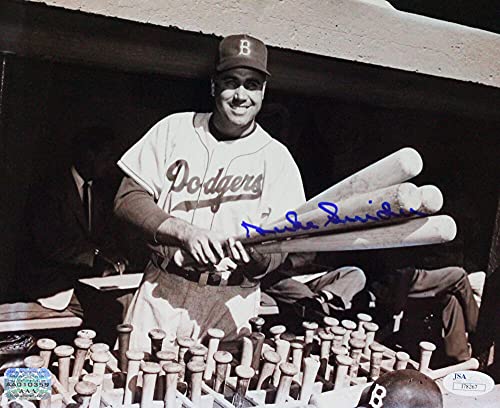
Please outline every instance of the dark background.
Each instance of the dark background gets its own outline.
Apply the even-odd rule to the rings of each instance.
[[[450,0],[446,1],[424,0],[388,0],[389,3],[399,10],[457,23],[498,33],[500,30],[500,5],[498,1],[486,0]]]

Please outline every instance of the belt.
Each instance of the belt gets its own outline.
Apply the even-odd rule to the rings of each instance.
[[[153,264],[167,273],[180,276],[187,280],[197,283],[201,286],[209,285],[210,286],[243,286],[248,287],[247,280],[241,272],[235,271],[228,272],[208,271],[203,271],[192,269],[184,269],[179,267],[173,262],[153,252],[152,259]]]

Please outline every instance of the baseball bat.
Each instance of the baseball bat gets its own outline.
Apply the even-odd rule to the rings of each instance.
[[[429,366],[433,351],[437,348],[436,347],[433,343],[423,341],[419,343],[420,353],[419,371],[425,373],[429,370]]]
[[[90,353],[105,352],[109,352],[110,349],[108,344],[102,343],[95,343],[90,346]],[[125,370],[126,372],[126,369]]]
[[[332,346],[330,352],[329,364],[332,368],[328,374],[329,375],[324,377],[327,382],[332,380],[331,379],[332,375],[337,366],[337,357],[340,355],[347,355],[348,353],[347,347],[343,346],[340,344],[341,345],[337,347],[333,345]]]
[[[253,346],[253,351],[251,367],[256,371],[258,370],[260,364],[260,360],[262,355],[262,350],[265,338],[265,337],[264,333],[258,332],[253,332],[250,336]]]
[[[357,315],[358,323],[357,330],[362,332],[364,333],[365,332],[364,325],[367,323],[372,322],[372,320],[373,320],[371,316],[365,313],[358,313]]]
[[[118,355],[119,367],[122,372],[126,372],[128,363],[126,356],[126,353],[129,348],[130,340],[130,336],[133,329],[133,326],[129,324],[120,324],[117,326],[118,338]]]
[[[28,368],[42,368],[44,364],[44,360],[42,357],[35,355],[31,356],[29,356],[25,358],[24,358],[23,362],[25,367]]]
[[[382,227],[313,237],[292,239],[284,241],[264,243],[256,247],[259,253],[321,252],[392,248],[436,244],[452,241],[456,234],[456,225],[454,219],[445,215],[439,215],[422,218],[413,219],[400,224],[387,225]]]
[[[314,336],[319,327],[318,323],[314,322],[305,321],[301,324],[304,330],[304,357],[309,357],[312,347],[314,339]],[[301,366],[299,366],[299,371],[301,368]]]
[[[162,366],[165,373],[166,373],[165,384],[166,389],[164,399],[164,408],[176,408],[176,397],[177,385],[179,374],[182,370],[182,366],[178,363],[172,361],[166,363]]]
[[[77,337],[86,338],[92,340],[96,337],[96,333],[94,330],[90,329],[82,329],[77,332]]]
[[[191,357],[190,361],[197,361],[202,362],[204,363],[206,359],[208,350],[204,345],[200,344],[196,344],[189,348],[189,353]]]
[[[166,333],[164,330],[157,328],[153,328],[155,329],[151,329],[148,333],[148,337],[150,338],[151,353],[151,357],[154,362],[156,359],[156,355],[158,351],[162,350],[163,343],[165,336],[166,338]]]
[[[232,399],[232,403],[235,407],[240,408],[244,406],[244,401],[250,380],[255,374],[255,371],[252,367],[240,365],[235,368],[235,372],[237,377],[237,382],[235,392]]]
[[[345,329],[345,333],[342,342],[342,344],[347,346],[351,337],[351,334],[357,327],[354,321],[347,319],[345,319],[341,321],[341,326]]]
[[[113,373],[126,373],[126,366],[124,370],[119,369],[119,360],[112,354],[108,351],[110,350],[108,345],[104,343],[95,343],[91,345],[89,350],[91,355],[93,353],[104,352],[108,353],[109,360],[106,364],[106,368]],[[126,363],[126,356],[125,361]]]
[[[381,189],[390,186],[402,183],[418,175],[421,171],[423,167],[423,162],[419,154],[415,149],[407,147],[393,153],[350,176],[309,200],[304,204],[295,210],[299,214],[303,214],[317,207],[318,203],[324,201],[337,202],[345,199],[351,196]]]
[[[364,341],[356,338],[352,338],[349,342],[350,350],[350,357],[352,358],[353,362],[350,368],[348,373],[350,378],[356,378],[358,374],[359,365],[364,345],[365,345]]]
[[[92,374],[85,374],[83,377],[83,381],[93,383],[96,387],[96,391],[91,397],[90,401],[89,408],[101,408],[101,398],[102,390],[103,376],[98,374],[90,373]]]
[[[273,337],[273,341],[275,341],[279,339],[282,334],[286,332],[286,327],[283,325],[274,325],[276,326],[272,326],[269,330],[270,333]]]
[[[311,397],[315,380],[317,375],[320,368],[320,362],[311,357],[304,358],[304,366],[302,382],[300,392],[299,400],[307,404]]]
[[[195,340],[193,338],[185,336],[182,336],[177,338],[177,342],[179,346],[178,362],[181,364],[182,368],[181,372],[179,374],[179,381],[184,381],[185,377],[186,358],[186,354],[190,347],[191,347],[195,344]]]
[[[216,328],[210,328],[207,332],[209,339],[208,346],[207,359],[205,371],[203,377],[205,381],[209,381],[212,377],[215,370],[215,365],[214,355],[217,351],[221,340],[225,335],[224,331]]]
[[[262,365],[256,387],[257,390],[259,390],[265,385],[264,383],[268,381],[272,376],[277,366],[281,359],[279,354],[271,350],[267,350],[263,355],[264,361]]]
[[[291,351],[292,363],[296,366],[297,370],[297,376],[300,371],[302,366],[302,362],[304,354],[304,349],[305,345],[303,341],[298,339],[297,339],[290,343]]]
[[[348,386],[347,381],[349,368],[353,362],[351,357],[341,354],[336,356],[336,367],[334,385],[334,389],[339,389]]]
[[[249,323],[251,327],[253,333],[259,332],[258,333],[262,332],[262,329],[265,323],[265,319],[259,316],[257,317],[253,317],[249,319]]]
[[[62,400],[66,405],[70,406],[70,404],[76,404],[71,395],[68,391],[60,382],[55,375],[51,373],[51,387],[55,394],[59,394],[62,396]]]
[[[289,395],[293,377],[297,375],[299,371],[295,364],[286,362],[284,362],[279,365],[279,369],[281,373],[280,379],[276,394],[275,400],[275,404],[278,406],[285,403]]]
[[[190,361],[187,365],[187,369],[190,374],[190,378],[189,397],[191,400],[194,407],[200,407],[201,402],[202,382],[203,373],[205,369],[205,363],[201,361]]]
[[[367,336],[363,331],[362,331],[356,330],[351,333],[350,338],[351,339],[361,340],[364,344]]]
[[[141,399],[140,408],[153,408],[153,401],[156,382],[157,377],[160,371],[160,367],[159,363],[155,362],[142,362],[140,367],[143,373],[143,383]]]
[[[134,400],[135,394],[137,390],[137,380],[140,368],[141,361],[144,357],[144,352],[140,351],[132,350],[126,350],[126,357],[128,362],[127,369],[126,383],[124,392],[123,401],[123,405],[131,404]]]
[[[276,348],[276,352],[280,355],[280,361],[283,362],[287,362],[288,360],[289,355],[290,351],[290,342],[281,338],[275,341]],[[273,378],[273,386],[278,387],[281,374],[281,371],[278,369],[274,371]]]
[[[92,396],[97,390],[97,386],[93,383],[86,381],[81,381],[76,384],[75,389],[80,403],[78,406],[81,408],[89,408]]]
[[[70,361],[71,357],[74,352],[74,347],[67,345],[61,345],[54,348],[54,353],[58,359],[58,379],[61,384],[64,388],[64,389],[69,390],[69,385]]]
[[[332,334],[334,335],[334,338],[332,342],[332,348],[338,348],[342,346],[343,344],[344,335],[346,334],[346,330],[344,327],[340,326],[335,326],[330,329]]]
[[[329,370],[328,363],[330,355],[331,346],[334,336],[332,333],[325,331],[319,331],[319,337],[321,341],[320,350],[320,367],[319,371],[321,376],[325,378],[329,378]]]
[[[76,337],[74,341],[74,345],[76,349],[75,355],[75,359],[73,364],[72,377],[79,378],[81,374],[85,361],[87,355],[90,347],[92,346],[92,340],[88,339],[89,338]]]
[[[245,366],[251,367],[253,360],[253,343],[251,339],[247,337],[243,337],[242,342],[242,349],[241,356],[240,365]]]
[[[156,361],[158,361],[161,367],[168,362],[174,362],[177,358],[177,350],[161,350],[156,353]],[[163,370],[161,370],[157,378],[157,383],[155,389],[155,399],[163,399],[165,396],[165,386],[166,382],[164,378],[165,374]]]
[[[441,210],[444,202],[443,196],[441,192],[438,187],[431,185],[426,185],[418,188],[419,192],[420,192],[421,204],[417,211],[428,214],[433,214]]]
[[[377,380],[380,374],[381,366],[383,357],[384,347],[378,343],[372,343],[370,346],[371,353],[370,354],[369,378],[373,381]]]
[[[50,363],[51,356],[53,351],[57,345],[57,343],[53,340],[49,338],[42,338],[37,341],[37,347],[38,347],[40,351],[39,355],[44,359],[44,363],[43,367],[48,368]]]
[[[421,207],[421,193],[415,185],[410,183],[405,183],[350,197],[340,201],[320,201],[316,207],[305,213],[295,210],[296,215],[290,214],[283,220],[263,225],[261,229],[272,232],[261,234],[257,231],[249,231],[249,234],[237,236],[238,240],[245,244],[264,242],[273,239],[283,240],[288,237],[298,237],[304,235],[312,235],[352,229],[360,229],[408,219],[414,215],[414,211]],[[295,228],[297,221],[306,228]]]
[[[454,365],[453,365],[434,370],[429,370],[431,371],[424,373],[434,380],[444,377],[449,374],[457,371],[476,370],[479,368],[479,362],[476,358],[472,358],[468,360]]]
[[[216,375],[213,389],[218,393],[223,393],[225,384],[229,369],[229,365],[232,361],[233,357],[231,353],[227,351],[217,351],[214,355],[214,359],[216,363]]]
[[[363,355],[364,354],[369,357],[370,353],[370,346],[374,341],[376,333],[379,329],[379,327],[376,323],[372,322],[368,322],[364,324],[365,334],[366,332],[365,346],[363,351]]]
[[[325,316],[323,319],[323,321],[325,328],[327,332],[331,332],[331,328],[332,328],[339,325],[340,324],[339,320],[333,317],[329,316]]]
[[[408,353],[400,351],[398,351],[395,356],[396,357],[394,370],[401,370],[406,369],[408,361],[409,361],[410,357]]]
[[[93,370],[92,372],[97,374],[104,375],[106,370],[106,366],[110,358],[109,356],[109,352],[103,352],[105,351],[101,352],[92,353],[90,357],[93,362]]]

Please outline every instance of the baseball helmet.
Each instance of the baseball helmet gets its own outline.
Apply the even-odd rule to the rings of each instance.
[[[364,407],[369,408],[443,408],[443,400],[441,392],[436,383],[430,378],[421,372],[411,369],[406,369],[389,372],[379,377],[372,385],[363,392],[358,408]]]

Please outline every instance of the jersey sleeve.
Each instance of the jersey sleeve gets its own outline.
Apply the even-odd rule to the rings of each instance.
[[[169,116],[156,124],[134,145],[126,152],[118,162],[118,166],[130,177],[153,196],[155,200],[158,200],[164,183],[165,167],[167,156],[169,132]]]

